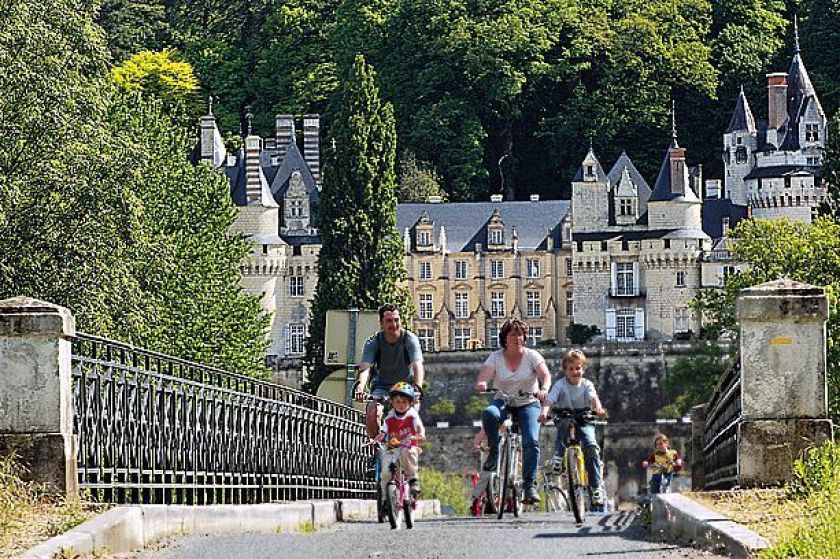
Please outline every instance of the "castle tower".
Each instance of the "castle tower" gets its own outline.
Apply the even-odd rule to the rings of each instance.
[[[648,203],[648,224],[651,229],[683,229],[702,230],[701,210],[702,203],[698,196],[692,189],[689,182],[689,172],[686,164],[685,149],[678,145],[675,124],[672,120],[672,142],[667,152]]]
[[[591,146],[572,182],[572,209],[573,231],[580,232],[603,231],[609,226],[609,180]]]
[[[200,162],[210,164],[215,170],[225,165],[227,152],[223,140],[216,124],[216,120],[213,114],[213,99],[209,96],[208,103],[208,114],[200,118]]]
[[[754,154],[757,149],[757,135],[755,121],[743,88],[741,87],[731,119],[723,138],[723,153],[725,184],[725,197],[730,198],[735,205],[747,206],[748,198],[744,179],[750,173],[755,165]]]

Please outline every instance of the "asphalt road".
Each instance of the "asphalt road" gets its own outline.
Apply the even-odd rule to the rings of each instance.
[[[569,514],[529,513],[520,519],[470,518],[455,517],[418,521],[411,531],[391,531],[388,526],[369,522],[342,523],[307,534],[253,534],[192,536],[170,540],[140,554],[137,558],[176,559],[189,558],[212,559],[280,558],[351,559],[470,559],[501,558],[531,559],[587,557],[644,559],[714,557],[710,554],[693,549],[650,541],[648,530],[639,524],[635,512],[618,512],[593,518],[583,526],[576,526]]]

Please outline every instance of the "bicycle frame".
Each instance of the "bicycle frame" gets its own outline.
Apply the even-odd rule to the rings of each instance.
[[[569,433],[564,456],[564,461],[568,490],[569,504],[577,523],[583,523],[586,510],[585,496],[588,492],[589,481],[585,463],[583,448],[578,437],[578,422],[595,419],[590,409],[575,410],[567,409],[554,410],[553,415],[556,420],[569,420]]]
[[[416,502],[411,496],[407,481],[400,465],[400,459],[401,453],[407,451],[411,446],[411,440],[401,441],[400,447],[382,450],[382,459],[388,461],[387,466],[391,475],[385,491],[386,511],[392,529],[400,529],[403,519],[408,529],[413,528],[413,512],[416,508]]]

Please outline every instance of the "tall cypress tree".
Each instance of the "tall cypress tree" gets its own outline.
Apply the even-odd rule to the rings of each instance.
[[[307,344],[307,362],[310,373],[308,387],[314,391],[330,370],[322,364],[326,311],[332,309],[373,309],[386,302],[396,303],[409,315],[407,291],[397,285],[406,275],[403,260],[401,239],[396,229],[395,161],[396,135],[392,105],[381,102],[373,70],[359,53],[355,59],[343,85],[332,126],[333,146],[328,149],[324,181],[318,208],[319,227],[322,243],[318,266],[318,283],[312,309],[313,316]]]

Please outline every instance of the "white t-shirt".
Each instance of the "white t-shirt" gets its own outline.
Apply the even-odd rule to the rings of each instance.
[[[593,383],[587,379],[582,378],[579,384],[575,386],[570,384],[565,376],[554,383],[546,398],[546,405],[554,405],[559,408],[570,408],[574,409],[591,408],[593,399],[597,397],[596,391]]]
[[[526,347],[520,365],[515,371],[511,371],[506,364],[502,349],[495,351],[489,355],[484,365],[492,367],[493,373],[493,387],[512,397],[507,403],[510,406],[517,407],[526,405],[537,400],[532,394],[538,391],[539,387],[536,372],[538,366],[545,363],[544,358],[535,350]],[[520,391],[529,395],[519,396]]]

